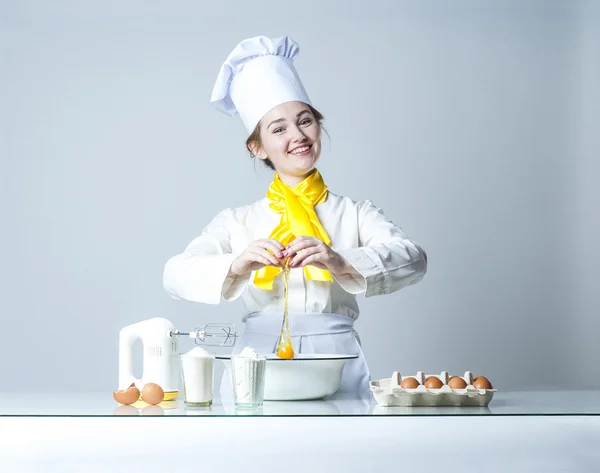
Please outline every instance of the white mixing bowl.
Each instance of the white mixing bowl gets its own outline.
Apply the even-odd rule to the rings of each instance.
[[[336,392],[339,387],[344,366],[347,360],[357,358],[359,355],[298,354],[294,359],[281,359],[273,354],[267,356],[265,375],[265,400],[274,401],[307,400],[321,399]],[[230,380],[232,379],[230,355],[217,355],[216,358],[223,361]]]

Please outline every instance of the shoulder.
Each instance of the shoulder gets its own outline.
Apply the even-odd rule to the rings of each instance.
[[[327,203],[331,206],[341,209],[345,211],[354,211],[359,212],[371,209],[372,208],[376,208],[371,200],[355,200],[348,196],[344,196],[328,191]]]
[[[355,200],[347,196],[344,196],[330,192],[328,196],[328,206],[327,216],[338,219],[342,219],[346,221],[355,221],[361,228],[366,222],[377,221],[389,221],[382,208],[379,207],[370,200]]]

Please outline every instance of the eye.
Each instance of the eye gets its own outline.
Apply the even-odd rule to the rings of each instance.
[[[274,128],[273,133],[280,133],[282,130],[283,132],[283,128],[281,127],[279,127],[275,129]]]
[[[313,121],[309,118],[304,118],[306,119],[301,120],[300,125],[304,126],[306,125],[310,125],[312,122]]]

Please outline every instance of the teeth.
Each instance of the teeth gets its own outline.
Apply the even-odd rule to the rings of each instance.
[[[310,149],[310,146],[306,146],[304,147],[298,148],[290,152],[290,154],[298,154],[306,151]]]

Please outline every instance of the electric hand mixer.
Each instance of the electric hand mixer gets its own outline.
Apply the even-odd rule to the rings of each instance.
[[[141,390],[145,384],[150,382],[158,384],[164,390],[164,401],[174,400],[178,397],[179,387],[179,363],[178,336],[187,336],[194,339],[195,344],[210,346],[233,346],[237,337],[234,324],[224,323],[209,323],[190,332],[181,332],[168,320],[164,318],[152,318],[124,327],[119,333],[119,390],[125,390],[133,383]],[[134,351],[134,344],[137,339],[141,339],[143,346],[143,374],[141,379],[136,379],[133,373]]]

